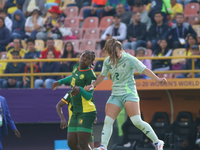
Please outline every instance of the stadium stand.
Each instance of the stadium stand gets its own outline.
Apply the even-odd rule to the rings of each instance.
[[[83,24],[82,29],[85,30],[89,28],[98,28],[99,24],[99,19],[96,17],[87,17],[83,22]]]
[[[35,48],[40,49],[38,50],[43,50],[45,46],[44,41],[42,40],[35,40]]]
[[[78,28],[79,28],[80,23],[80,19],[78,18],[66,18],[64,22],[65,27]]]
[[[186,5],[184,10],[184,14],[186,17],[194,15],[196,15],[199,10],[199,4],[197,3],[190,3]]]
[[[177,49],[173,50],[172,55],[173,56],[185,56],[184,51],[185,53],[185,49],[181,48],[179,49]],[[185,61],[185,59],[183,58],[179,58],[181,59],[172,59],[171,62],[172,64],[176,64],[180,62]]]
[[[67,18],[68,17],[77,17],[79,13],[79,8],[76,6],[72,6],[70,7],[66,7],[64,11],[63,11]]]
[[[101,19],[99,27],[101,31],[102,31],[109,27],[112,22],[113,17],[111,16],[108,16],[104,17]]]

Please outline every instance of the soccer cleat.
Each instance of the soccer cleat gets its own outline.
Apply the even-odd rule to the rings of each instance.
[[[161,140],[159,140],[159,142],[152,144],[155,146],[155,150],[163,150],[164,142]]]
[[[93,150],[107,150],[102,144],[101,146],[97,148],[93,148]]]

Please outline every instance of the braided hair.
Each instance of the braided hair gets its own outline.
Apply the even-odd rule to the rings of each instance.
[[[82,55],[86,53],[88,53],[89,54],[91,59],[92,59],[91,66],[88,67],[93,67],[94,66],[93,62],[95,59],[95,52],[91,51],[87,49],[88,50],[85,50],[82,54]]]
[[[110,56],[109,60],[110,62],[111,60],[117,69],[117,61],[118,57],[117,56],[116,50],[117,46],[120,50],[124,49],[122,48],[122,44],[118,41],[116,40],[118,39],[112,38],[107,40],[103,49],[103,50],[107,51],[108,55]]]

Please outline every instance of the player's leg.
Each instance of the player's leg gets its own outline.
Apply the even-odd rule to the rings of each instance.
[[[69,146],[71,150],[82,150],[79,146],[78,141],[78,137],[76,132],[68,132],[67,138],[68,140],[68,146]]]
[[[76,132],[78,133],[78,137],[79,145],[81,149],[82,150],[92,150],[91,146],[90,148],[90,143],[91,133],[87,132]]]
[[[130,93],[131,94],[127,94],[129,95],[125,97],[125,103],[124,105],[128,115],[129,115],[130,119],[135,126],[139,129],[148,137],[152,140],[154,144],[157,148],[157,150],[162,150],[163,148],[164,142],[159,140],[157,136],[154,131],[149,124],[141,119],[140,113],[139,98],[134,95]]]
[[[81,150],[81,148],[79,146],[78,142],[77,127],[77,119],[76,114],[73,113],[71,117],[70,122],[68,128],[68,132],[67,136],[68,142],[68,146],[69,146],[71,150]]]
[[[120,97],[121,96],[110,96],[110,97],[106,105],[105,111],[106,115],[104,122],[104,124],[101,137],[101,147],[97,148],[94,149],[99,150],[106,150],[111,136],[112,135],[113,127],[114,120],[116,119],[120,112],[123,107],[123,104],[119,101]]]
[[[92,112],[84,113],[78,115],[77,117],[78,119],[77,130],[79,145],[81,149],[82,150],[91,150],[91,148],[89,144],[91,139],[93,124],[96,117],[96,111]]]
[[[92,149],[94,148],[94,137],[92,133],[90,140],[90,143],[89,144]]]

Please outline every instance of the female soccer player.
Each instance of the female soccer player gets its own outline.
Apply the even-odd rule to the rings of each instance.
[[[89,91],[89,92],[84,90],[85,86],[89,85],[96,80],[96,77],[93,71],[90,67],[93,62],[95,58],[95,53],[88,50],[87,50],[82,53],[82,54],[79,61],[79,66],[75,66],[74,68],[71,76],[65,78],[55,82],[52,85],[52,89],[55,90],[56,86],[67,83],[71,83],[71,85],[72,91],[64,96],[65,101],[69,96],[71,96],[72,112],[73,112],[69,123],[68,130],[68,144],[71,150],[91,150],[90,146],[89,146],[92,130],[93,124],[96,117],[96,108],[94,104],[93,97],[93,90]],[[61,125],[66,128],[66,122],[62,116]]]
[[[72,114],[71,108],[72,108],[71,100],[71,96],[67,96],[70,95],[71,91],[68,91],[66,95],[60,100],[56,106],[56,109],[59,116],[61,120],[60,127],[61,129],[65,129],[68,125],[67,126],[67,122],[63,114],[62,107],[67,104],[68,105],[68,109],[69,119],[70,121]],[[90,146],[93,150],[94,146],[94,138],[92,134],[90,141]],[[94,122],[96,125],[97,121],[97,117]],[[69,125],[69,121],[68,122]],[[66,97],[68,98],[65,98]]]
[[[84,88],[88,91],[96,86],[104,80],[105,76],[107,76],[109,72],[111,73],[113,85],[112,88],[112,93],[110,97],[107,102],[105,110],[106,116],[104,121],[104,125],[101,137],[101,147],[94,149],[99,150],[107,150],[107,146],[111,136],[112,132],[112,128],[114,121],[122,109],[125,108],[133,124],[143,132],[147,136],[152,140],[156,150],[163,150],[164,141],[159,140],[157,136],[149,124],[141,120],[140,111],[139,101],[139,97],[136,89],[135,82],[133,77],[133,73],[135,69],[140,73],[144,74],[158,82],[165,84],[167,82],[165,78],[158,78],[152,71],[148,69],[136,58],[124,52],[122,48],[122,44],[114,38],[108,39],[105,45],[104,50],[106,50],[109,56],[104,60],[103,67],[101,73],[95,82]]]

